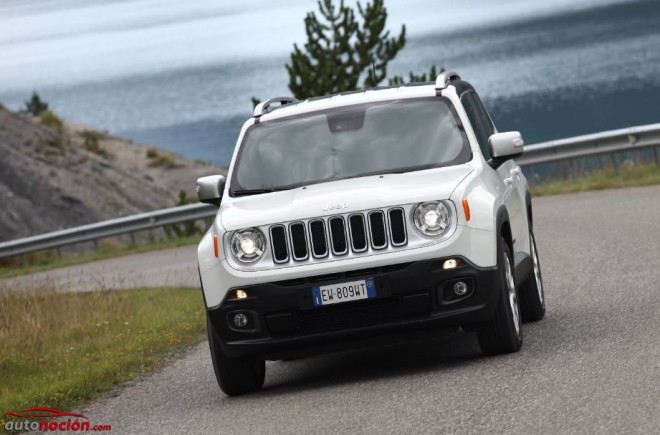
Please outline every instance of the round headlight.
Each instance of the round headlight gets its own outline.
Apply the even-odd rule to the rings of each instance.
[[[256,261],[262,257],[265,251],[266,241],[262,232],[256,228],[250,228],[237,231],[232,235],[230,244],[232,253],[237,260],[248,263]]]
[[[443,203],[439,201],[420,203],[415,209],[413,215],[413,220],[416,228],[425,235],[430,235],[434,236],[441,235],[447,231],[450,226],[451,220],[451,215],[447,206]]]

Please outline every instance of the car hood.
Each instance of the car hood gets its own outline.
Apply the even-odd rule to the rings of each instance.
[[[397,174],[387,174],[347,179],[316,184],[284,191],[233,198],[227,197],[223,199],[220,214],[222,224],[226,230],[231,231],[244,228],[308,218],[347,213],[432,200],[448,199],[455,188],[474,169],[468,165],[461,165]]]

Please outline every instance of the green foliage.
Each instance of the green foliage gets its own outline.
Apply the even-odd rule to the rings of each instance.
[[[50,110],[46,110],[41,112],[38,116],[39,116],[39,120],[42,124],[46,126],[54,129],[58,131],[58,133],[63,133],[63,123],[61,119]]]
[[[598,190],[641,186],[656,185],[660,184],[660,166],[652,164],[632,164],[622,167],[618,172],[613,168],[608,168],[596,170],[589,174],[581,176],[574,180],[568,179],[548,181],[532,187],[531,192],[533,196],[541,196],[562,194]]]
[[[164,227],[166,233],[169,237],[184,238],[203,234],[203,230],[199,228],[195,221],[192,221],[181,224],[175,224]],[[185,191],[181,190],[179,193],[179,199],[175,206],[181,206],[198,202],[195,198],[190,198]]]
[[[0,104],[0,111],[7,111],[6,107],[1,103]]]
[[[367,88],[375,86],[386,78],[388,64],[405,45],[406,27],[402,26],[401,31],[397,37],[390,37],[390,32],[385,30],[387,11],[382,0],[376,0],[364,6],[358,2],[357,7],[360,20],[356,19],[356,13],[341,0],[338,7],[330,0],[320,0],[318,3],[321,21],[314,12],[309,12],[305,19],[307,42],[302,50],[295,43],[290,64],[285,65],[290,77],[289,87],[294,96],[299,99],[354,90],[358,88],[360,80],[363,75],[362,85]]]
[[[0,432],[4,426],[5,412],[37,405],[66,409],[74,408],[125,382],[166,364],[174,354],[205,339],[205,320],[203,304],[198,292],[179,288],[159,288],[99,292],[61,293],[42,289],[37,293],[9,291],[0,293],[0,341],[2,345],[0,356],[0,372],[4,376],[0,388],[0,401],[2,405],[0,416]]]
[[[84,140],[84,145],[85,149],[96,154],[105,154],[99,143],[100,135],[92,131],[86,130],[81,133]]]
[[[148,162],[150,167],[162,167],[166,169],[171,169],[177,166],[172,155],[166,154],[161,154],[154,148],[148,148],[146,154],[147,158],[148,158],[152,161]]]
[[[162,155],[156,159],[157,165],[162,167],[166,169],[171,169],[175,167],[176,167],[176,163],[174,161],[173,157],[169,155]]]
[[[420,74],[416,74],[412,72],[409,73],[409,81],[406,83],[420,82],[435,81],[436,77],[441,73],[445,71],[445,69],[441,67],[438,71],[437,66],[433,65],[430,70],[429,74],[424,73]],[[389,79],[389,83],[391,86],[402,85],[407,82],[400,76],[394,76],[393,78]]]
[[[25,102],[25,107],[24,112],[28,113],[34,116],[38,116],[42,113],[48,110],[48,104],[41,99],[37,93],[33,91],[31,99]]]

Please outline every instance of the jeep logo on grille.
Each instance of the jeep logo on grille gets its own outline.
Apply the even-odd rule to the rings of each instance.
[[[343,203],[341,204],[331,204],[324,206],[322,210],[325,211],[339,210],[344,209],[348,207],[348,203]]]

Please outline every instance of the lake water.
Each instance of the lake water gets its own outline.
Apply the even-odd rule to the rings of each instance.
[[[316,9],[316,0],[276,2],[261,0],[230,1],[126,0],[4,0],[0,5],[0,101],[17,110],[35,89],[60,115],[142,142],[158,145],[190,157],[225,166],[229,161],[239,129],[251,112],[250,96],[265,98],[288,94],[285,65],[294,42],[305,42],[303,19],[307,11]],[[387,0],[390,28],[396,33],[403,22],[407,25],[408,43],[389,67],[392,74],[427,71],[432,63],[459,71],[484,97],[500,130],[521,129],[528,143],[660,121],[660,0],[500,0]]]

